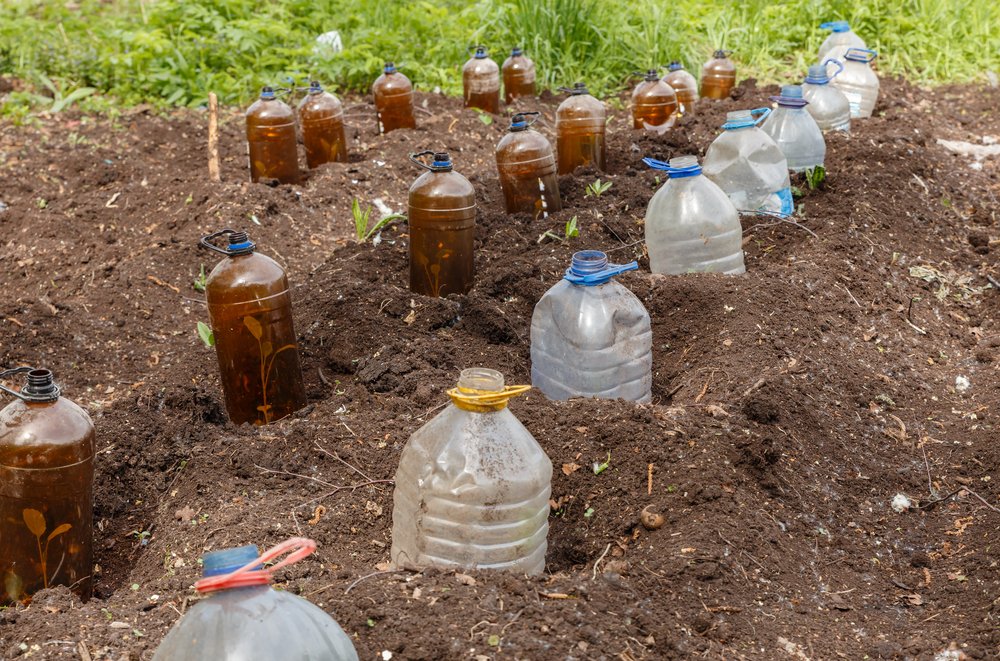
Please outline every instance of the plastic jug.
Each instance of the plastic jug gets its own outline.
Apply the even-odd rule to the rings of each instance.
[[[781,88],[781,95],[769,98],[779,106],[766,118],[761,129],[770,136],[785,155],[791,172],[802,172],[824,164],[826,146],[822,132],[814,119],[805,109],[808,102],[803,97],[802,87],[798,85],[786,85]]]
[[[561,210],[562,206],[558,185],[555,158],[549,141],[541,134],[529,128],[541,113],[527,112],[514,115],[508,134],[501,140],[496,149],[496,158],[500,183],[505,199],[506,213],[530,213],[536,218],[545,217],[548,213]]]
[[[308,167],[315,168],[325,163],[347,161],[347,144],[343,120],[343,110],[341,102],[333,95],[324,91],[320,83],[313,80],[306,95],[298,106],[299,119],[303,137]]]
[[[387,62],[384,67],[383,74],[377,78],[372,87],[379,134],[383,134],[396,129],[407,128],[412,129],[416,127],[414,109],[413,88],[411,82],[404,74],[400,73],[392,62]]]
[[[263,425],[284,418],[307,404],[293,322],[289,285],[284,269],[273,259],[255,252],[256,246],[245,232],[225,229],[202,238],[199,245],[227,256],[211,272],[206,282],[205,290],[228,416],[234,424],[250,423]],[[220,236],[228,236],[228,246],[221,249],[211,242]]]
[[[490,369],[472,368],[462,370],[457,387],[447,392],[453,402],[411,436],[403,450],[395,477],[391,561],[396,568],[434,566],[500,570],[536,575],[545,570],[552,463],[532,435],[507,408],[508,399],[528,391],[529,386],[505,387],[502,373]]]
[[[434,297],[444,297],[451,293],[465,294],[472,288],[474,277],[474,246],[476,209],[475,192],[470,182],[454,170],[448,152],[425,152],[410,155],[410,161],[429,171],[419,176],[410,187],[408,197],[410,288],[412,292]],[[433,154],[433,163],[428,165],[417,159]]]
[[[258,100],[254,102],[245,113],[251,181],[272,180],[285,184],[298,182],[300,175],[297,157],[297,143],[294,111],[286,104],[277,98],[273,88],[264,87]]]
[[[830,83],[844,93],[850,104],[852,118],[867,118],[871,116],[879,94],[879,79],[875,72],[871,69],[870,64],[878,55],[875,51],[867,49],[850,48],[844,56],[844,70]]]
[[[691,73],[685,70],[679,61],[672,61],[668,66],[668,73],[661,79],[674,90],[679,107],[679,111],[681,115],[693,113],[695,105],[699,97],[697,81]]]
[[[649,256],[651,273],[682,274],[692,272],[719,272],[729,274],[745,273],[744,257],[742,247],[742,229],[736,208],[722,189],[702,174],[702,170],[695,155],[672,158],[668,164],[648,158],[642,160],[650,167],[666,172],[669,178],[654,195],[648,204],[645,219],[645,239]]]
[[[772,112],[768,107],[752,110],[742,110],[727,113],[727,122],[721,126],[724,130],[708,148],[703,164],[703,174],[724,191],[737,209],[741,211],[760,211],[790,215],[794,210],[788,167],[785,156],[776,143],[757,125]]]
[[[609,264],[606,253],[594,250],[575,252],[563,279],[547,291],[535,306],[530,326],[531,383],[550,399],[563,400],[573,397],[589,397],[646,402],[651,400],[652,335],[649,315],[642,303],[631,291],[613,279],[616,275],[639,268],[637,262],[621,265]]]
[[[500,114],[500,81],[499,68],[495,61],[488,57],[484,46],[476,46],[474,55],[463,66],[464,107],[469,108],[476,108],[494,114]]]
[[[604,172],[606,159],[606,109],[602,102],[590,95],[584,83],[577,82],[572,89],[559,88],[571,94],[557,107],[556,118],[558,174],[570,174],[578,167],[591,165]]]
[[[719,49],[715,51],[712,58],[707,61],[703,67],[700,94],[701,98],[720,99],[725,99],[729,97],[732,89],[735,85],[736,73],[735,63],[728,56],[732,51]]]
[[[851,111],[849,101],[840,89],[829,84],[831,80],[844,70],[844,65],[837,60],[831,59],[822,64],[810,66],[807,75],[802,86],[803,98],[809,102],[807,110],[822,131],[839,130],[847,132],[850,130]],[[833,65],[837,67],[837,71],[831,76],[828,72],[828,65]]]
[[[50,370],[21,367],[0,372],[0,379],[25,373],[28,381],[19,392],[0,385],[0,390],[18,399],[0,410],[0,581],[0,606],[9,606],[17,602],[29,603],[34,592],[57,585],[65,585],[86,601],[92,593],[93,492],[95,445],[94,427],[88,414],[69,399],[62,397]]]
[[[203,576],[195,585],[199,593],[208,597],[196,602],[166,635],[153,655],[153,661],[242,661],[272,659],[286,661],[358,661],[358,656],[349,637],[331,616],[305,599],[285,590],[274,590],[270,585],[272,574],[282,567],[297,561],[315,551],[316,543],[309,539],[293,538],[260,555],[254,544],[207,553],[202,556]],[[268,568],[261,568],[263,564],[289,551],[294,551],[287,558]]]
[[[510,104],[515,98],[524,97],[534,97],[536,93],[536,77],[535,66],[532,60],[525,56],[521,48],[514,48],[501,67],[503,80],[505,103]]]
[[[867,48],[865,41],[852,31],[847,21],[833,21],[820,24],[820,28],[831,31],[819,48],[817,61],[822,62],[828,59],[842,60],[849,48]]]
[[[633,121],[633,129],[644,129],[656,134],[662,134],[672,127],[676,123],[678,103],[675,91],[666,83],[661,81],[657,70],[651,69],[645,75],[644,79],[637,85],[632,94],[631,98]]]

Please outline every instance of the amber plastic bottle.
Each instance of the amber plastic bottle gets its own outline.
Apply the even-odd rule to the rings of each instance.
[[[252,104],[246,113],[246,123],[251,179],[254,183],[260,180],[275,180],[285,184],[299,182],[299,172],[295,120],[295,114],[289,106],[277,98],[273,89],[264,87],[258,100]]]
[[[559,105],[556,115],[558,174],[572,173],[577,167],[591,165],[602,171],[605,169],[606,153],[606,110],[603,103],[590,95],[584,83],[577,82],[572,89],[563,89],[571,95]]]
[[[428,170],[415,180],[409,189],[408,202],[410,282],[411,292],[434,297],[443,297],[453,293],[465,294],[472,288],[474,277],[474,246],[476,210],[475,193],[471,183],[462,175],[454,171],[448,152],[427,152],[410,155],[411,161]],[[417,159],[432,154],[433,162],[429,166]]]
[[[723,50],[715,50],[713,57],[703,66],[701,85],[701,98],[722,99],[728,98],[736,80],[736,70],[735,63],[727,57],[731,51]]]
[[[334,95],[324,91],[320,83],[313,81],[310,85],[308,92],[298,106],[299,120],[302,132],[308,167],[315,168],[325,163],[347,161],[347,145],[343,119],[343,110],[341,102]]]
[[[412,129],[416,127],[414,111],[413,87],[410,81],[404,74],[400,73],[392,62],[387,62],[384,67],[383,74],[379,76],[373,84],[372,89],[376,110],[379,134],[383,134],[396,129],[407,128]]]
[[[524,97],[532,97],[536,96],[535,73],[535,66],[532,60],[525,56],[521,48],[513,48],[510,56],[504,62],[501,68],[504,88],[504,97],[505,103],[509,104],[513,102],[515,98]]]
[[[668,66],[668,73],[661,79],[674,90],[679,107],[680,114],[691,114],[699,97],[697,81],[691,73],[685,70],[680,62],[672,61]]]
[[[657,133],[661,133],[672,127],[676,123],[678,105],[675,91],[667,84],[661,81],[657,70],[651,69],[646,74],[643,81],[638,84],[633,92],[631,99],[634,129],[644,129]]]
[[[24,367],[0,372],[0,378],[26,372],[28,382],[19,392],[0,386],[0,390],[19,398],[0,411],[0,577],[2,588],[0,606],[9,606],[16,602],[28,602],[36,591],[57,585],[65,585],[86,601],[92,594],[93,489],[95,446],[94,427],[87,413],[70,400],[63,398],[50,370]]]
[[[207,279],[205,291],[228,415],[233,423],[267,424],[285,417],[306,405],[306,399],[293,323],[288,280],[282,267],[270,258],[253,252],[256,247],[244,232],[226,229],[202,238],[201,245],[227,256],[213,270]],[[229,246],[224,249],[211,244],[212,239],[228,234]]]
[[[527,112],[514,115],[508,134],[501,140],[496,149],[496,159],[500,182],[505,198],[506,213],[530,213],[537,219],[562,208],[558,184],[555,159],[551,145],[544,136],[530,128],[540,113],[536,112]]]
[[[475,108],[498,115],[500,111],[500,83],[499,68],[495,61],[488,57],[485,47],[477,46],[474,54],[463,66],[464,105],[468,108]]]

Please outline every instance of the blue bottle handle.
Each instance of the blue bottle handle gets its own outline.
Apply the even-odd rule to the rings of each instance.
[[[878,55],[877,52],[871,49],[852,47],[847,50],[843,58],[865,63],[869,63],[876,59]],[[863,53],[867,55],[866,60],[863,56],[857,55],[853,58],[849,56],[854,52],[859,53]]]
[[[837,68],[837,71],[831,75],[828,74],[828,79],[832,80],[835,77],[841,73],[845,69],[843,63],[836,59],[831,58],[826,60],[823,64],[824,67],[828,67],[830,64],[834,64]]]
[[[701,165],[697,164],[683,168],[672,168],[669,163],[646,157],[642,159],[644,164],[653,169],[666,172],[670,178],[681,178],[699,175],[702,171]]]
[[[727,121],[720,127],[727,130],[731,129],[746,128],[752,126],[758,126],[767,118],[772,111],[772,109],[768,107],[754,109],[749,111],[752,116],[760,115],[758,118],[750,121],[745,120]]]

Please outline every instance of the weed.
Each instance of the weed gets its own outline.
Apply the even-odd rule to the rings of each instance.
[[[825,180],[825,168],[821,165],[806,170],[805,175],[806,182],[810,190],[815,190],[822,186]]]
[[[207,276],[204,264],[201,264],[199,274],[193,281],[192,286],[197,292],[204,293],[207,282]]]
[[[202,340],[206,347],[214,347],[215,343],[214,333],[209,325],[201,321],[197,321],[197,333],[200,339]]]
[[[356,240],[360,243],[364,243],[374,235],[390,224],[396,221],[405,219],[405,216],[398,214],[390,214],[377,221],[373,227],[369,228],[370,218],[373,209],[370,205],[362,212],[358,198],[354,198],[352,205],[352,214],[354,223]]]
[[[613,182],[602,182],[601,179],[597,179],[587,186],[585,194],[586,197],[599,197],[613,186]]]
[[[488,113],[477,110],[478,118],[484,125],[488,126],[492,125],[493,121],[493,117]]]
[[[593,471],[595,475],[599,475],[607,469],[610,466],[611,454],[609,450],[606,462],[594,462],[592,466]]]

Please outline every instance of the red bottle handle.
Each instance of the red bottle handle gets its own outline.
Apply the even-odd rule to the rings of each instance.
[[[254,560],[228,574],[203,578],[195,583],[195,589],[200,593],[207,593],[225,589],[269,584],[273,573],[283,567],[295,563],[313,553],[317,547],[317,543],[311,539],[295,537],[287,540],[273,547]],[[285,558],[271,567],[258,567],[286,553],[290,554]]]

